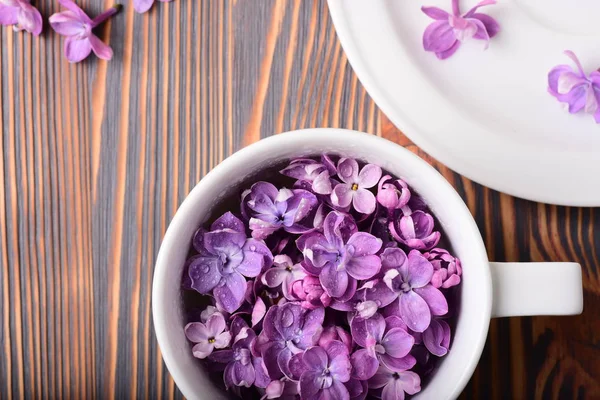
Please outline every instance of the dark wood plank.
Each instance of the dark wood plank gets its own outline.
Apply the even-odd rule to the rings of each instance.
[[[536,317],[493,321],[483,358],[463,398],[600,398],[600,333],[600,283],[598,255],[600,251],[600,213],[595,209],[568,208],[536,204],[492,191],[461,177],[420,151],[380,113],[355,76],[335,35],[325,1],[276,0],[176,0],[171,3],[158,3],[148,14],[138,15],[128,3],[122,12],[99,30],[99,35],[112,46],[116,56],[109,63],[93,58],[77,65],[68,65],[62,54],[62,40],[47,27],[40,39],[0,28],[0,352],[0,398],[181,398],[162,361],[152,328],[150,302],[153,265],[164,232],[177,207],[196,182],[230,153],[265,136],[292,129],[327,126],[365,130],[398,142],[432,163],[457,189],[472,211],[485,239],[491,259],[513,261],[577,260],[583,264],[586,308],[583,316],[572,318]],[[59,9],[57,1],[33,0],[46,18]],[[95,15],[113,3],[84,0],[79,4]]]

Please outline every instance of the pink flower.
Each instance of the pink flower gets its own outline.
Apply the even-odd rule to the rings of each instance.
[[[135,11],[139,13],[144,13],[149,10],[152,6],[154,4],[155,0],[133,0],[133,3]],[[169,2],[172,0],[160,0],[158,1],[165,2]]]
[[[19,31],[24,30],[37,36],[41,33],[43,24],[40,12],[26,0],[0,0],[0,25],[13,26],[14,31]]]
[[[110,60],[113,55],[112,49],[101,41],[97,36],[92,33],[92,30],[118,12],[121,6],[117,5],[109,9],[92,20],[88,15],[71,0],[59,0],[60,4],[69,10],[62,12],[53,14],[49,19],[50,24],[55,31],[61,35],[66,36],[64,47],[65,55],[69,62],[74,63],[79,62],[88,57],[92,50],[100,59]]]

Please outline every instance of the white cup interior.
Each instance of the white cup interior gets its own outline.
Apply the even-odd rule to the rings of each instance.
[[[353,157],[375,164],[403,179],[423,197],[441,224],[454,253],[462,260],[463,276],[457,323],[449,353],[443,359],[434,375],[415,398],[422,399],[441,399],[458,397],[475,369],[485,342],[491,313],[492,289],[488,260],[480,233],[466,205],[447,181],[432,167],[415,155],[398,145],[378,137],[358,132],[336,129],[310,129],[280,134],[246,147],[225,160],[202,179],[191,192],[179,208],[166,233],[158,255],[153,284],[153,315],[156,334],[164,360],[178,387],[187,399],[217,399],[228,397],[212,384],[197,360],[192,355],[183,331],[184,321],[180,287],[182,268],[187,256],[193,232],[209,218],[212,208],[231,193],[232,189],[249,175],[285,160],[300,156],[333,153]]]

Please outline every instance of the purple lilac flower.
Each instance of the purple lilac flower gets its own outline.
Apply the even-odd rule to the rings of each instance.
[[[343,343],[336,341],[332,341],[325,348],[321,347],[311,347],[303,354],[303,359],[306,369],[300,379],[300,394],[302,398],[311,399],[349,399],[349,393],[344,383],[350,380],[351,365],[347,348]]]
[[[499,32],[500,28],[496,20],[486,14],[478,13],[477,11],[479,7],[496,4],[496,0],[483,0],[465,14],[461,15],[459,8],[458,0],[452,0],[452,14],[436,7],[422,7],[421,10],[435,21],[428,26],[425,31],[423,37],[423,46],[426,51],[434,52],[439,59],[445,59],[453,55],[460,46],[461,43],[472,38],[485,41],[485,48],[488,47],[489,40]]]
[[[321,334],[325,314],[323,308],[312,310],[306,310],[297,303],[290,302],[279,306],[272,306],[268,311],[263,322],[263,329],[257,340],[256,349],[262,356],[270,377],[278,380],[284,373],[288,378],[291,374],[288,364],[293,355],[299,353],[316,344]]]
[[[272,399],[293,400],[297,399],[299,393],[298,382],[292,381],[285,377],[278,380],[272,380],[266,388],[265,391],[265,395],[260,399]]]
[[[348,239],[341,228],[350,217],[338,212],[330,212],[324,220],[324,233],[312,232],[299,239],[299,249],[303,252],[304,258],[303,266],[308,273],[319,277],[321,283],[326,292],[333,298],[349,299],[353,296],[357,285],[357,280],[369,279],[379,272],[382,263],[377,253],[382,245],[382,241],[372,235],[365,232],[355,232]]]
[[[393,294],[382,292],[381,297],[383,306],[391,297],[397,297],[399,301],[392,301],[391,305],[410,329],[416,332],[422,332],[430,325],[431,315],[439,316],[448,313],[448,304],[443,294],[429,283],[433,274],[433,265],[416,250],[411,251],[408,256],[399,248],[387,248],[382,255],[382,271],[384,275],[383,280],[388,288]]]
[[[389,224],[389,230],[393,237],[399,242],[413,249],[423,250],[432,248],[439,242],[441,235],[439,231],[434,231],[435,225],[433,217],[429,214],[423,211],[416,211],[408,213],[397,219],[393,219]]]
[[[422,255],[430,261],[434,268],[434,272],[431,281],[432,285],[437,288],[449,288],[458,285],[461,281],[460,277],[462,274],[462,269],[460,260],[451,255],[447,250],[439,248],[435,248]]]
[[[135,11],[139,13],[144,13],[149,10],[152,6],[154,4],[155,0],[133,0],[133,3]],[[165,2],[169,2],[173,0],[160,0],[158,1]]]
[[[385,175],[380,180],[378,186],[378,190],[376,198],[379,203],[380,204],[389,210],[401,209],[403,207],[407,205],[411,197],[411,193],[406,182],[400,179],[394,179],[389,175]]]
[[[193,322],[186,325],[185,330],[185,334],[188,339],[195,344],[192,350],[194,357],[202,359],[206,358],[212,353],[214,349],[222,349],[228,346],[231,340],[231,336],[230,332],[226,331],[226,323],[222,314],[216,312],[209,317],[205,324],[200,322]]]
[[[276,255],[273,260],[273,266],[265,271],[261,278],[263,283],[270,288],[275,288],[281,286],[282,293],[286,299],[293,300],[295,299],[291,292],[293,283],[306,277],[306,274],[300,264],[295,264],[289,256],[285,255]]]
[[[228,312],[235,312],[243,303],[246,291],[246,281],[244,277],[257,277],[265,267],[269,267],[272,262],[272,255],[264,243],[253,239],[247,239],[243,227],[243,223],[236,217],[228,212],[215,221],[211,226],[211,232],[197,232],[194,242],[196,249],[200,254],[194,257],[189,267],[188,273],[192,282],[191,287],[200,293],[205,294],[212,292],[221,307]]]
[[[576,65],[578,71],[574,71],[572,67],[567,65],[560,65],[552,69],[548,75],[548,90],[551,95],[555,97],[561,102],[568,104],[568,109],[570,113],[576,113],[582,110],[586,113],[593,115],[597,123],[600,123],[600,71],[593,71],[587,76],[580,62],[576,56],[572,51],[567,50],[565,53]]]
[[[300,158],[292,161],[287,167],[280,171],[283,175],[305,182],[309,183],[312,190],[315,194],[328,195],[332,193],[332,181],[331,176],[336,173],[335,167],[328,158],[322,162],[318,162],[312,159],[304,158]]]
[[[351,324],[351,329],[353,340],[364,349],[355,352],[360,354],[361,364],[367,365],[369,357],[380,362],[372,364],[372,369],[365,371],[365,376],[360,377],[360,379],[367,379],[375,374],[377,367],[380,363],[384,365],[388,368],[395,371],[403,371],[411,368],[415,365],[416,361],[409,353],[413,346],[415,341],[412,335],[408,333],[404,324],[397,324],[397,317],[389,317],[385,319],[379,313],[368,319],[354,318]]]
[[[380,366],[377,372],[369,381],[369,389],[383,389],[381,393],[381,400],[402,400],[405,398],[405,394],[413,395],[417,393],[421,390],[421,381],[419,375],[411,371],[401,371],[403,372],[391,371],[384,366]]]
[[[72,63],[77,63],[88,57],[92,51],[100,58],[106,60],[110,60],[113,55],[112,49],[101,41],[102,40],[92,33],[92,30],[107,20],[119,11],[122,6],[118,5],[110,8],[92,20],[84,11],[71,0],[59,0],[59,3],[69,10],[53,14],[48,20],[51,26],[57,33],[66,37],[64,44],[64,50],[67,60]]]
[[[302,307],[310,310],[322,307],[328,307],[332,300],[328,293],[324,290],[318,277],[310,276],[305,276],[303,279],[295,281],[292,286],[292,295],[291,293],[292,300],[300,301]]]
[[[311,216],[317,209],[318,201],[315,195],[307,190],[297,189],[277,189],[273,184],[266,182],[258,182],[242,194],[242,212],[249,220],[249,226],[252,231],[252,236],[257,239],[264,239],[277,230],[282,229],[289,233],[300,234],[313,230]]]
[[[382,174],[381,168],[373,164],[367,164],[359,171],[359,166],[356,160],[348,158],[343,158],[339,160],[337,168],[339,178],[343,181],[335,186],[331,195],[332,202],[336,207],[347,208],[352,204],[353,208],[360,213],[365,214],[371,214],[375,210],[376,204],[376,199],[372,192],[368,190],[377,184]]]
[[[327,344],[332,341],[339,341],[346,345],[350,354],[353,346],[352,338],[350,334],[340,326],[330,325],[324,329],[318,341],[318,345],[325,348]]]
[[[449,325],[443,319],[433,318],[431,321],[430,326],[423,332],[422,337],[423,343],[431,353],[439,357],[444,356],[448,352],[451,334]]]
[[[13,30],[18,31],[24,30],[36,36],[41,34],[43,23],[42,17],[39,11],[26,0],[0,0],[0,25],[13,26]]]

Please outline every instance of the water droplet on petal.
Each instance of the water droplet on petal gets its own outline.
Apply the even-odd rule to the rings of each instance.
[[[256,250],[256,246],[255,245],[251,245],[250,248],[251,251],[255,251]]]

